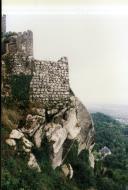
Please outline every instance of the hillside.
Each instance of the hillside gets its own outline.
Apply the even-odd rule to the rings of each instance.
[[[27,168],[25,163],[26,155],[21,152],[16,153],[12,150],[5,143],[5,139],[10,130],[6,127],[2,126],[2,190],[14,189],[25,190],[81,190],[87,190],[91,188],[99,190],[125,190],[128,183],[128,140],[126,136],[124,136],[122,129],[122,125],[110,117],[101,113],[93,113],[92,116],[95,124],[96,134],[96,144],[94,150],[95,157],[97,158],[98,152],[101,148],[105,146],[109,147],[112,153],[111,155],[107,156],[102,160],[96,160],[94,172],[90,167],[88,161],[88,151],[83,151],[77,159],[77,144],[75,143],[71,149],[66,159],[66,161],[70,160],[71,165],[74,169],[74,175],[72,179],[65,178],[63,174],[59,168],[55,170],[52,169],[48,155],[49,151],[46,145],[47,144],[46,139],[40,150],[33,150],[37,156],[41,166],[42,172],[38,173],[34,171]]]
[[[99,177],[99,189],[120,189],[125,190],[127,185],[128,185],[128,139],[124,132],[126,128],[126,126],[118,122],[111,117],[101,113],[93,113],[92,116],[95,124],[96,136],[96,141],[95,150],[96,152],[102,148],[102,147],[106,146],[111,150],[112,154],[108,156],[104,159],[99,161],[96,161],[95,172],[96,170],[96,175]],[[100,187],[101,183],[104,187]],[[110,186],[105,186],[108,185]]]

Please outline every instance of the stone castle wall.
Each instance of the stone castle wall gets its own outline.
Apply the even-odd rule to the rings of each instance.
[[[39,61],[34,59],[33,56],[33,35],[32,31],[28,30],[23,32],[15,33],[16,32],[9,33],[5,33],[6,31],[6,16],[5,14],[2,18],[2,30],[5,34],[6,38],[3,42],[3,55],[5,55],[4,61],[6,66],[9,64],[11,66],[8,72],[8,74],[13,80],[15,77],[15,85],[13,86],[17,86],[18,95],[18,97],[21,92],[21,98],[22,94],[21,89],[18,83],[16,78],[19,78],[24,79],[21,77],[27,78],[27,75],[31,80],[30,85],[26,85],[30,87],[29,92],[29,100],[33,102],[40,102],[44,104],[46,108],[48,104],[56,107],[56,105],[60,106],[68,103],[69,101],[70,89],[69,84],[69,80],[68,61],[66,57],[61,58],[61,59],[56,62],[46,61]],[[23,84],[24,89],[26,92],[25,85],[24,86]]]
[[[35,61],[34,63],[35,65],[34,66],[35,68],[33,73],[33,77],[30,84],[30,100],[33,101],[39,101],[43,103],[44,104],[49,104],[47,103],[54,104],[58,104],[58,106],[62,104],[63,104],[63,100],[65,103],[68,102],[69,96],[69,81],[68,62],[66,57],[62,58],[56,62],[46,61]]]
[[[15,54],[13,57],[12,62],[13,60],[13,66],[11,75],[19,76],[21,74],[33,77],[29,85],[30,87],[29,94],[29,98],[31,102],[41,102],[44,106],[45,107],[50,105],[56,107],[56,104],[59,108],[62,105],[67,104],[69,101],[70,88],[69,83],[69,78],[68,61],[66,57],[61,58],[61,59],[56,62],[48,61],[39,61],[32,58],[32,59],[22,55],[23,54]]]
[[[10,61],[13,61],[12,74],[13,75],[17,75],[21,74],[28,75],[33,75],[33,69],[32,71],[33,67],[33,59],[27,57],[21,53],[16,53],[18,54],[14,54],[12,60]]]

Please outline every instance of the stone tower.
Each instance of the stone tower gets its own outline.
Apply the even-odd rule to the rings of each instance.
[[[29,30],[25,31],[23,33],[19,32],[17,38],[17,51],[23,53],[25,53],[27,57],[28,56],[33,56],[33,32]]]
[[[3,15],[2,18],[2,32],[3,34],[6,33],[6,15]]]

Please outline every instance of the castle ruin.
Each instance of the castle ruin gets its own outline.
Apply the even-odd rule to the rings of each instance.
[[[63,57],[57,61],[40,61],[33,58],[33,34],[29,29],[27,32],[19,33],[5,33],[3,43],[6,48],[3,56],[2,57],[2,77],[3,81],[2,90],[5,88],[5,93],[3,96],[3,104],[8,105],[14,113],[19,111],[19,117],[16,122],[12,122],[13,127],[11,132],[6,140],[6,143],[19,153],[19,148],[28,159],[27,165],[30,168],[41,172],[41,167],[36,159],[36,155],[33,150],[33,147],[39,149],[46,138],[48,146],[46,145],[49,150],[52,167],[54,169],[60,166],[62,167],[62,171],[64,172],[63,167],[66,163],[65,160],[69,151],[74,143],[77,142],[78,146],[78,155],[83,149],[88,149],[92,164],[94,168],[94,158],[91,152],[94,145],[94,128],[91,117],[86,109],[76,96],[71,92],[69,82],[69,76],[68,61],[66,57]],[[69,163],[70,168],[65,176],[69,175],[71,180],[73,176],[73,169]],[[6,115],[6,120],[11,118]],[[16,119],[12,117],[12,121]],[[12,106],[13,104],[17,106]],[[4,85],[8,83],[8,85]]]
[[[44,106],[45,108],[48,104],[49,105],[56,107],[62,106],[67,103],[68,103],[69,99],[70,91],[69,82],[69,78],[68,61],[66,57],[62,57],[61,59],[56,62],[50,61],[41,61],[25,57],[20,54],[15,54],[12,59],[13,63],[13,67],[12,69],[11,76],[18,76],[22,75],[27,76],[31,76],[30,86],[29,93],[29,100],[32,102],[41,102]]]
[[[20,53],[26,56],[33,56],[33,32],[30,30],[29,30],[22,32],[17,32],[19,33],[13,32],[6,32],[6,15],[3,15],[2,18],[2,54],[11,53],[13,54]]]
[[[35,60],[33,57],[33,35],[32,31],[28,30],[21,33],[22,32],[14,33],[5,33],[5,37],[6,37],[4,42],[6,49],[5,56],[6,58],[6,55],[11,55],[11,57],[9,56],[9,64],[13,66],[12,67],[10,73],[10,78],[14,78],[17,76],[27,77],[27,76],[32,79],[31,80],[29,86],[29,100],[32,102],[38,102],[36,101],[43,103],[44,107],[46,107],[46,105],[51,105],[53,107],[59,106],[57,107],[62,106],[67,103],[68,103],[69,99],[70,92],[69,81],[68,61],[66,57],[63,57],[59,60],[55,62],[53,61],[43,61]],[[20,88],[18,93],[20,93],[21,89]]]

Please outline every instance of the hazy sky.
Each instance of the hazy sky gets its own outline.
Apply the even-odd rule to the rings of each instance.
[[[63,4],[70,5],[78,5],[82,4],[87,5],[89,4],[94,5],[104,4],[107,5],[105,4],[113,5],[111,4],[118,5],[116,4],[123,5],[121,4],[125,5],[128,4],[128,1],[126,0],[17,0],[19,1],[15,0],[3,0],[3,3],[7,6],[22,5],[20,6],[29,5],[30,7],[30,3],[33,7],[33,5],[37,6],[44,5],[52,5],[50,4],[59,5],[57,4],[61,5],[65,5]]]
[[[77,96],[87,105],[95,103],[102,104],[128,104],[128,13],[128,7],[109,7],[104,11],[102,7],[95,7],[91,5],[88,6],[84,5],[78,9],[69,7],[68,4],[63,10],[63,7],[56,8],[55,5],[52,9],[51,14],[47,8],[47,12],[41,5],[39,10],[32,6],[28,8],[25,6],[27,15],[21,10],[21,6],[16,13],[14,5],[9,9],[5,3],[4,11],[7,15],[7,31],[23,31],[29,29],[33,31],[34,39],[34,57],[38,59],[47,59],[56,60],[63,56],[67,56],[69,61],[70,77],[70,85]],[[36,14],[30,11],[33,9]],[[72,14],[69,14],[71,10]]]

